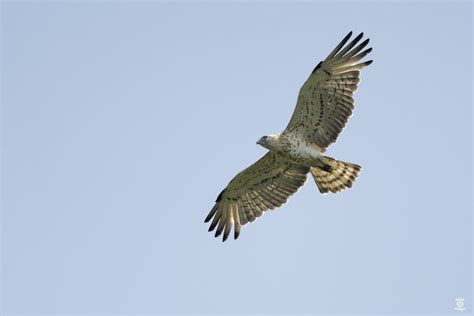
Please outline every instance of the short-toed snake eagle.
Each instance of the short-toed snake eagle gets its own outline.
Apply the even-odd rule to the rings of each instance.
[[[252,222],[266,211],[280,206],[305,183],[308,171],[311,173],[321,193],[331,192],[335,193],[350,187],[362,168],[358,165],[341,161],[322,155],[330,144],[334,143],[351,115],[354,108],[353,94],[356,90],[360,81],[359,76],[361,69],[371,64],[373,60],[357,63],[370,52],[373,48],[363,49],[368,45],[369,39],[358,44],[363,36],[363,32],[346,45],[352,35],[351,31],[325,59],[316,66],[300,90],[294,112],[287,127],[282,133],[264,136],[256,143],[269,150],[262,158],[235,176],[217,198],[214,206],[206,217],[205,222],[212,220],[209,231],[216,229],[215,238],[223,233],[223,242],[227,239],[232,227],[234,227],[234,239],[238,238],[242,225]]]

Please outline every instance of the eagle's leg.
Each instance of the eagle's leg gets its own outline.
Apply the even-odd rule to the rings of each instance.
[[[311,166],[322,170],[326,172],[331,172],[333,169],[333,167],[328,160],[327,157],[321,156],[315,161],[315,163]]]

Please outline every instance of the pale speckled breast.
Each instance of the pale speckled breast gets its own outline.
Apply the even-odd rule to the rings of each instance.
[[[303,165],[313,165],[315,161],[319,159],[322,154],[318,147],[301,137],[290,134],[280,137],[281,150],[281,154],[291,160]]]

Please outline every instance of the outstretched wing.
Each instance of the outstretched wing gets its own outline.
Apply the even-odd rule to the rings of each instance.
[[[213,218],[209,231],[213,230],[217,227],[215,237],[217,237],[223,232],[223,242],[227,239],[233,225],[234,227],[234,238],[237,239],[240,233],[241,226],[253,221],[265,211],[279,207],[285,203],[289,197],[297,191],[306,181],[309,168],[295,164],[282,158],[275,153],[269,152],[252,165],[235,176],[224,190],[219,195],[214,206],[206,218],[205,223],[209,221]]]
[[[363,32],[345,46],[352,35],[351,31],[328,56],[325,60],[318,64],[300,90],[295,110],[283,134],[294,133],[313,142],[323,151],[331,144],[335,142],[338,136],[343,129],[354,108],[353,94],[356,90],[360,81],[359,76],[361,69],[371,64],[372,60],[360,63],[357,62],[371,52],[372,48],[364,49],[369,42],[369,38],[357,45],[363,36]]]

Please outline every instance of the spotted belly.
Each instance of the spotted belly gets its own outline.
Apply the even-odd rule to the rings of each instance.
[[[282,147],[282,154],[291,160],[296,162],[296,163],[309,166],[313,166],[319,159],[322,155],[321,151],[313,144],[303,141],[296,139],[290,140],[285,141]]]

